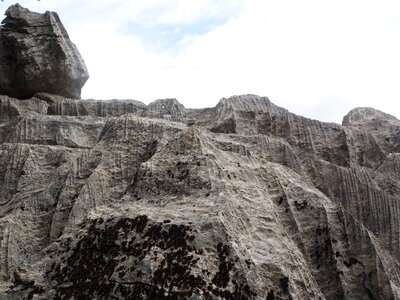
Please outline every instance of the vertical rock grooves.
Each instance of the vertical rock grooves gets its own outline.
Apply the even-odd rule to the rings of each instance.
[[[174,99],[159,100],[147,106],[134,100],[113,100],[103,103],[96,100],[73,100],[43,93],[24,101],[2,96],[0,103],[0,188],[0,270],[3,298],[69,299],[73,298],[207,299],[399,299],[400,210],[398,200],[400,192],[399,161],[396,140],[400,128],[398,119],[371,109],[351,111],[345,118],[343,126],[306,119],[276,106],[267,99],[253,95],[236,96],[223,100],[214,108],[195,110],[186,109]]]
[[[17,4],[9,8],[0,30],[0,105],[0,299],[258,299],[400,299],[400,121],[390,115],[371,108],[356,108],[345,115],[342,125],[311,120],[291,113],[275,105],[266,97],[247,95],[224,98],[213,108],[187,109],[175,99],[159,99],[147,105],[135,100],[79,100],[81,89],[88,77],[84,62],[56,13],[35,14]]]

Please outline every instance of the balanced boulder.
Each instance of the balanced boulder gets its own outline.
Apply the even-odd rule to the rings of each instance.
[[[45,92],[75,99],[80,98],[81,89],[89,77],[85,64],[77,48],[71,41],[57,13],[48,11],[43,14],[32,12],[18,4],[9,7],[0,28],[0,94],[23,99],[29,98],[38,92]]]

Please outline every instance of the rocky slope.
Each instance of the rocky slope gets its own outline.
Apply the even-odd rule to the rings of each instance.
[[[0,299],[358,299],[400,299],[400,121],[392,116],[370,108],[357,108],[344,117],[342,125],[320,122],[295,115],[271,103],[268,98],[251,95],[234,96],[220,101],[216,107],[198,110],[187,109],[174,99],[158,100],[148,105],[132,100],[72,100],[44,90],[25,100],[0,95]]]
[[[146,299],[305,299],[399,299],[400,219],[399,200],[400,190],[399,151],[400,121],[391,116],[372,109],[355,109],[345,117],[343,126],[311,120],[292,114],[274,105],[266,98],[250,95],[236,96],[223,100],[213,109],[187,110],[175,100],[159,100],[147,106],[137,101],[116,101],[72,100],[46,94],[39,94],[27,101],[1,96],[0,155],[1,216],[0,272],[3,283],[3,298],[63,299],[89,297],[108,299],[112,297]]]

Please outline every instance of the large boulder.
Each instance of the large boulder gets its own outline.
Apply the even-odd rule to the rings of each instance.
[[[69,98],[80,98],[81,89],[89,77],[85,64],[77,48],[71,41],[57,13],[48,11],[43,14],[32,12],[18,4],[9,7],[6,13],[6,17],[3,21],[0,30],[0,93],[18,98],[26,99],[31,97],[37,92],[45,92],[59,95]]]

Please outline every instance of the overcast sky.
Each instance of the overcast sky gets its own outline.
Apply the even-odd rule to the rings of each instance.
[[[344,115],[351,109],[358,106],[370,106],[400,117],[400,0],[231,0],[19,0],[21,5],[33,11],[43,12],[49,10],[58,12],[72,40],[78,47],[89,69],[90,77],[82,92],[82,98],[109,99],[114,98],[135,99],[148,103],[153,100],[164,98],[176,98],[187,107],[191,108],[215,106],[220,98],[240,94],[256,94],[269,97],[272,102],[297,114],[316,119],[340,123]],[[3,0],[0,4],[0,9],[4,12],[14,1]]]

